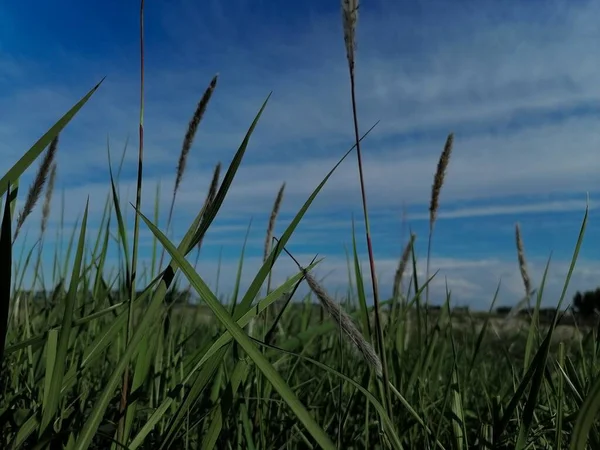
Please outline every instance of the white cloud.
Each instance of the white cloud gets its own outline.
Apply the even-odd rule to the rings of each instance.
[[[428,6],[420,18],[404,16],[388,4],[364,5],[359,24],[358,94],[360,123],[363,131],[380,118],[381,122],[363,144],[368,203],[382,226],[400,228],[401,205],[413,208],[408,220],[425,220],[433,175],[447,132],[456,131],[455,146],[441,200],[440,219],[454,219],[448,226],[477,217],[584,211],[586,192],[591,192],[592,207],[598,187],[600,133],[596,124],[600,109],[600,65],[592,50],[600,35],[594,19],[600,11],[600,1],[570,3],[556,1],[547,7],[557,14],[539,21],[518,21],[532,6],[509,6],[504,15],[493,14],[501,5],[488,3],[468,12],[465,5],[453,9],[451,19],[439,21],[445,5]],[[237,2],[237,16],[223,15],[216,3],[200,14],[194,2],[171,2],[161,21],[171,40],[148,46],[144,212],[151,217],[156,183],[162,180],[161,211],[168,211],[175,167],[187,122],[213,73],[220,71],[219,83],[194,145],[176,207],[176,230],[180,233],[203,202],[214,164],[221,160],[226,167],[264,98],[271,89],[274,93],[249,145],[245,160],[211,232],[214,245],[238,245],[251,215],[261,233],[280,183],[287,182],[282,217],[293,215],[352,142],[348,79],[338,13],[316,17],[302,26],[264,25],[251,36],[241,36],[235,21],[248,20],[247,4]],[[62,55],[60,62],[81,76],[77,81],[71,76],[45,83],[27,73],[42,73],[46,68],[31,61],[1,56],[0,82],[20,81],[0,99],[0,110],[12,112],[0,124],[0,150],[5,157],[0,169],[4,170],[105,73],[109,78],[61,136],[57,187],[66,189],[65,213],[70,222],[81,213],[89,195],[91,224],[97,224],[108,192],[106,134],[111,136],[113,163],[118,162],[125,138],[130,137],[121,187],[123,205],[131,216],[137,155],[138,79],[129,44],[112,61],[81,55]],[[350,214],[354,213],[359,228],[361,212],[355,154],[351,155],[332,177],[311,208],[298,233],[299,239],[334,243],[349,227]],[[492,292],[499,273],[512,273],[510,292],[517,295],[519,282],[513,265],[452,260],[447,272],[465,299]],[[57,196],[50,227],[57,227],[59,213]],[[252,246],[260,247],[261,237],[252,235]],[[393,274],[395,261],[381,262]],[[322,224],[325,214],[339,214]],[[20,184],[25,188],[31,177],[29,173]]]

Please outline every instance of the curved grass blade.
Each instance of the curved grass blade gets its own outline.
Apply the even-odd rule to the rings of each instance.
[[[524,410],[517,440],[516,449],[520,450],[525,448],[527,443],[526,440],[533,423],[535,410],[537,403],[537,398],[543,382],[545,373],[552,335],[556,326],[559,312],[567,291],[569,284],[579,253],[585,232],[588,216],[589,206],[586,206],[584,217],[569,269],[558,304],[555,311],[553,320],[541,348],[543,354],[541,360],[537,365],[533,378],[531,388]]]
[[[158,228],[151,223],[143,214],[138,211],[143,221],[180,266],[181,270],[197,292],[211,309],[217,318],[227,329],[277,391],[317,442],[325,449],[335,449],[334,444],[323,430],[316,422],[283,379],[261,352],[257,348],[252,341],[234,320],[185,258]]]
[[[118,230],[119,240],[122,247],[123,253],[125,260],[124,264],[126,272],[126,284],[128,287],[131,279],[130,266],[130,262],[129,247],[127,239],[126,227],[120,206],[119,198],[115,184],[113,174],[110,153],[110,149],[108,149],[109,171],[113,203],[118,225]]]
[[[144,440],[161,419],[167,411],[173,402],[173,398],[167,398],[165,402],[161,406],[157,408],[148,420],[133,439],[128,446],[128,450],[135,450],[143,444]]]
[[[588,437],[590,430],[596,421],[598,413],[600,409],[600,379],[598,379],[591,388],[585,400],[579,410],[578,416],[572,433],[570,445],[570,450],[585,450],[587,446]]]
[[[269,100],[271,94],[269,94],[263,103],[246,134],[231,163],[229,166],[217,193],[214,199],[206,210],[190,244],[190,247],[186,250],[186,254],[194,248],[205,235],[221,206],[231,185],[244,156],[246,150],[251,136]]]
[[[248,310],[253,301],[267,277],[279,255],[288,242],[300,221],[316,197],[333,174],[346,158],[355,148],[355,143],[341,158],[325,177],[306,201],[284,232],[259,270],[241,301],[239,308],[234,316],[237,319]],[[378,122],[377,122],[360,138],[359,143],[363,139],[374,129]]]
[[[241,317],[237,321],[238,325],[243,328],[255,317],[267,308],[291,289],[294,284],[301,280],[304,272],[300,272],[291,277],[283,284],[272,291],[254,307],[250,309]],[[191,374],[199,369],[217,350],[231,341],[232,337],[229,332],[225,332],[220,336],[202,356],[183,382],[187,382]],[[306,270],[311,270],[322,260],[318,260],[306,268]],[[195,356],[192,360],[197,360]],[[185,363],[189,367],[190,363]]]
[[[375,396],[360,384],[342,373],[312,358],[289,351],[282,348],[254,340],[258,344],[278,352],[290,355],[310,363],[332,374],[351,385],[361,392],[366,398],[375,408],[384,422],[385,428],[389,434],[388,436],[396,449],[403,449],[399,438],[395,431],[395,428],[386,411],[382,404],[377,400]]]

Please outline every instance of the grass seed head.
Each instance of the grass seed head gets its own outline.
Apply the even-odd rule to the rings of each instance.
[[[41,163],[33,183],[32,184],[29,189],[27,197],[23,208],[19,214],[13,240],[15,241],[27,217],[30,215],[38,201],[41,194],[46,183],[47,178],[54,161],[58,146],[58,135],[52,141]]]
[[[267,260],[271,247],[271,243],[272,239],[277,216],[279,212],[282,201],[285,188],[285,181],[280,188],[277,195],[273,206],[268,225],[264,248],[264,254],[263,261]]]
[[[528,270],[525,255],[523,242],[519,223],[517,223],[515,227],[515,234],[517,251],[519,267],[520,273],[524,284],[526,296],[530,295],[532,291],[531,284],[531,279]]]
[[[382,377],[382,365],[380,359],[371,345],[366,340],[356,326],[349,314],[342,309],[329,295],[325,290],[314,278],[308,271],[304,271],[305,278],[310,288],[320,301],[323,307],[341,329],[343,333],[357,351],[362,355],[365,360],[375,371],[378,377]]]
[[[432,188],[432,192],[430,206],[430,229],[432,229],[436,220],[439,206],[439,199],[442,187],[444,183],[445,175],[450,159],[452,151],[454,137],[453,133],[450,133],[447,138],[443,151],[438,162],[437,169],[434,178],[434,182]]]
[[[174,196],[180,185],[186,167],[187,159],[190,150],[198,128],[203,117],[209,102],[216,87],[218,75],[215,75],[199,102],[193,116],[190,121],[185,135],[177,167],[176,177],[174,189]]]
[[[341,4],[344,38],[348,63],[352,72],[355,64],[356,38],[356,27],[358,16],[358,0],[342,0]]]

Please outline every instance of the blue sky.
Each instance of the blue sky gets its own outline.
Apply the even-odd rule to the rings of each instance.
[[[425,267],[429,196],[436,164],[448,132],[455,132],[455,143],[435,232],[432,267],[440,272],[432,284],[434,299],[441,299],[447,282],[455,303],[485,308],[501,280],[500,303],[514,304],[523,293],[514,248],[514,224],[520,222],[534,284],[539,283],[547,258],[553,253],[545,303],[556,304],[567,271],[589,193],[591,209],[586,237],[570,290],[596,288],[600,261],[595,243],[600,237],[594,200],[600,189],[600,127],[600,61],[593,50],[600,38],[595,19],[600,12],[600,1],[433,1],[389,2],[383,0],[362,2],[358,22],[357,87],[361,130],[381,121],[362,145],[380,290],[387,295],[408,231],[402,224],[403,210],[416,238],[421,273]],[[189,118],[214,73],[220,73],[217,88],[197,136],[176,205],[174,237],[180,237],[202,203],[215,163],[228,164],[265,97],[273,92],[230,193],[205,242],[198,272],[214,286],[218,254],[223,254],[219,291],[230,292],[247,225],[252,222],[243,281],[247,283],[258,269],[269,212],[281,182],[288,183],[276,232],[280,234],[298,209],[352,141],[349,89],[339,3],[313,0],[303,2],[249,1],[151,1],[146,2],[146,149],[143,210],[151,216],[157,182],[162,182],[161,209],[168,212],[177,160]],[[116,161],[127,137],[131,138],[120,186],[123,203],[133,201],[139,108],[139,5],[134,2],[108,1],[100,2],[26,0],[4,4],[0,28],[0,170],[7,170],[32,143],[102,77],[107,77],[100,89],[60,137],[57,188],[65,191],[67,224],[72,225],[90,196],[90,229],[97,228],[108,189],[107,135]],[[354,153],[333,175],[288,246],[305,264],[317,253],[326,258],[317,272],[331,292],[344,290],[348,282],[344,246],[351,244],[351,217],[355,216],[364,272],[368,278],[356,160]],[[51,238],[59,224],[60,195],[56,195],[45,251],[50,255],[56,242]],[[281,281],[294,270],[290,261],[283,257],[275,270],[275,281]],[[150,233],[143,228],[141,258],[149,257]],[[36,211],[26,226],[33,237],[39,227],[40,211]],[[22,232],[18,245],[31,244]],[[32,172],[21,182],[28,185]]]

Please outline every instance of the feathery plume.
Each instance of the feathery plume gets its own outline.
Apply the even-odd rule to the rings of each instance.
[[[33,183],[30,187],[28,193],[25,203],[18,217],[13,242],[16,241],[18,234],[26,219],[31,213],[37,202],[43,190],[57,151],[58,141],[58,135],[52,141],[41,163]]]
[[[450,133],[447,138],[444,148],[439,159],[432,187],[430,207],[429,230],[426,269],[426,277],[428,281],[429,279],[431,255],[432,237],[435,223],[439,206],[439,198],[444,182],[446,170],[448,166],[453,146],[454,134]],[[426,285],[426,305],[429,305],[429,284]]]
[[[437,169],[434,178],[434,182],[432,188],[430,207],[430,229],[432,229],[437,217],[437,213],[439,205],[439,197],[444,182],[446,170],[449,163],[452,150],[454,137],[453,133],[450,133],[447,138],[443,151],[438,162]]]
[[[181,152],[179,158],[177,167],[173,193],[167,224],[167,231],[168,231],[172,218],[173,210],[177,192],[179,188],[186,168],[188,155],[200,123],[203,117],[209,102],[216,87],[218,76],[218,74],[214,76],[199,102],[194,113],[190,121],[184,138]]]
[[[382,377],[383,373],[380,359],[370,344],[366,340],[357,328],[349,314],[342,309],[328,294],[325,290],[314,278],[308,271],[303,270],[304,276],[310,288],[320,301],[323,307],[337,324],[356,350],[362,355],[365,360],[375,371],[378,377]]]
[[[515,227],[515,233],[517,252],[519,267],[521,276],[524,284],[526,297],[529,297],[532,291],[531,286],[531,279],[528,272],[527,265],[525,257],[524,246],[520,229],[519,223],[517,223]]]
[[[276,221],[280,208],[285,188],[285,181],[280,188],[277,195],[273,206],[268,225],[266,237],[264,247],[264,252],[263,261],[267,260],[271,247],[271,243],[275,226]]]
[[[211,81],[200,100],[194,113],[189,123],[183,142],[182,148],[178,162],[171,204],[167,221],[166,232],[168,233],[172,219],[173,211],[177,193],[184,174],[187,162],[187,158],[200,123],[203,117],[209,102],[216,87],[218,75],[216,74]],[[159,263],[161,268],[165,252],[163,247]]]
[[[188,125],[188,128],[185,135],[178,163],[174,191],[176,192],[180,185],[186,165],[188,155],[192,145],[196,132],[203,117],[209,102],[216,86],[218,75],[215,75],[198,104],[194,114]]]
[[[347,57],[351,72],[353,71],[355,63],[356,37],[356,27],[358,16],[358,0],[342,0],[341,4],[342,6],[342,17],[344,37]]]

